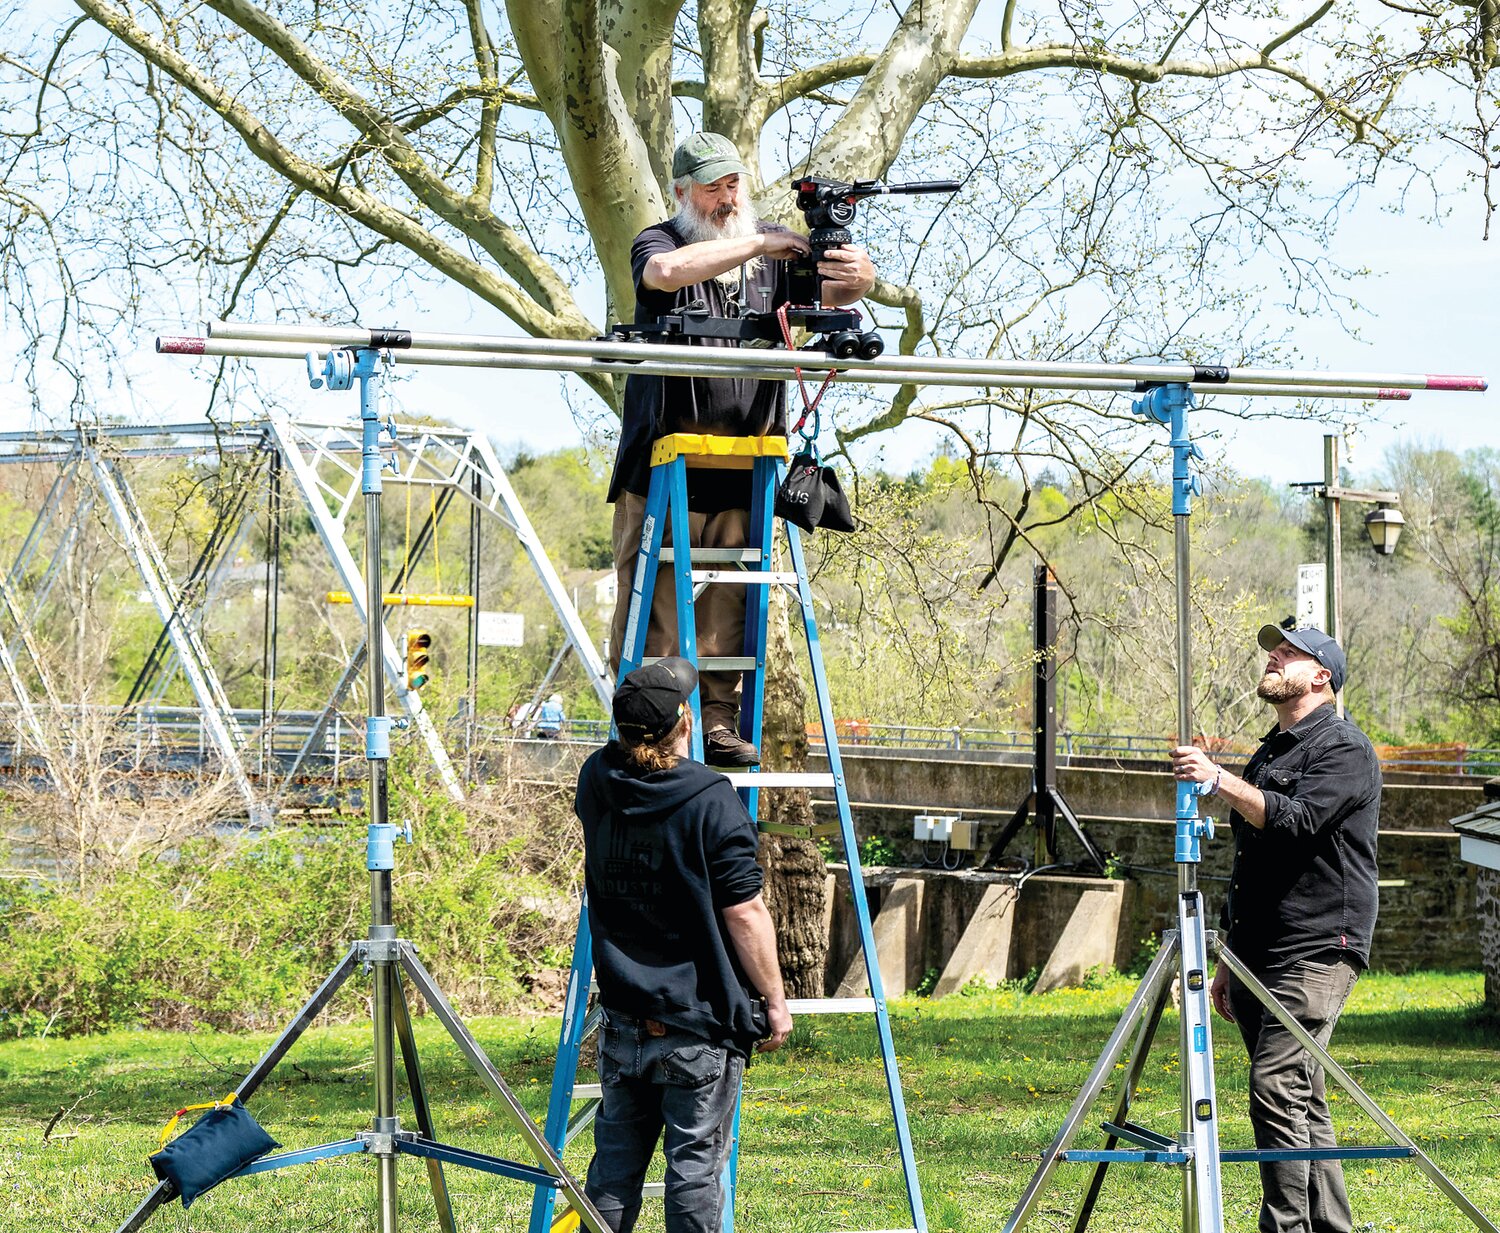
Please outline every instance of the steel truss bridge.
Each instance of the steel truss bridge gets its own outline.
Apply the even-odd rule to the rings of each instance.
[[[69,791],[76,727],[88,710],[64,700],[39,627],[56,616],[48,606],[90,519],[100,517],[161,626],[118,714],[118,730],[109,741],[114,756],[181,750],[184,724],[194,729],[192,742],[231,777],[253,822],[268,820],[288,788],[309,773],[326,772],[330,736],[337,750],[342,734],[341,706],[363,670],[369,647],[360,638],[321,706],[309,716],[279,717],[277,688],[278,610],[282,578],[281,531],[293,502],[306,513],[363,628],[365,578],[349,538],[350,514],[359,509],[362,440],[358,420],[294,416],[274,411],[246,422],[92,426],[0,434],[0,465],[50,469],[51,483],[8,570],[0,567],[0,671],[11,698],[0,709],[0,745],[12,727],[10,768],[41,777],[62,793]],[[428,492],[421,527],[410,538],[406,559],[391,586],[399,592],[455,500],[469,509],[469,632],[465,748],[473,748],[479,612],[477,582],[485,528],[497,526],[520,543],[565,632],[564,648],[549,673],[572,651],[605,706],[612,692],[609,674],[486,437],[465,429],[397,424],[383,455],[387,483]],[[258,713],[234,708],[202,634],[205,613],[222,588],[257,519],[266,515],[265,598],[262,697]],[[173,568],[129,479],[129,461],[174,458],[209,461],[225,478],[214,523],[185,572]],[[404,655],[387,629],[378,650],[404,721],[422,743],[446,790],[457,800],[465,792],[450,749],[454,734],[437,723],[407,682]],[[197,704],[193,712],[170,718],[162,698],[180,674]]]

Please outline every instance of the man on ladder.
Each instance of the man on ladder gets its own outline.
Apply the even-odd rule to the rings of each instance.
[[[774,930],[761,893],[763,874],[756,862],[758,831],[728,779],[689,758],[693,719],[690,701],[699,676],[689,661],[674,656],[631,672],[621,683],[611,704],[619,738],[590,757],[580,772],[575,807],[584,829],[588,916],[603,1017],[598,1046],[602,1105],[594,1127],[595,1154],[588,1170],[586,1194],[615,1233],[630,1233],[639,1214],[645,1173],[663,1132],[666,1163],[665,1224],[668,1233],[720,1233],[724,1197],[720,1179],[729,1154],[743,1068],[750,1052],[780,1048],[793,1027],[778,965]]]
[[[806,238],[782,226],[759,221],[750,199],[750,174],[732,141],[719,133],[694,132],[676,147],[672,165],[676,217],[643,230],[632,246],[636,323],[647,323],[697,304],[717,318],[776,309],[788,302],[787,261],[810,250]],[[680,432],[733,436],[786,435],[786,384],[749,378],[629,377],[626,382],[621,440],[607,499],[615,505],[612,538],[618,585],[610,642],[612,669],[618,672],[649,486],[651,445],[658,437]],[[693,547],[738,548],[749,542],[750,473],[707,470],[690,473],[688,493]],[[748,766],[759,762],[759,750],[738,733],[740,673],[706,671],[701,678],[705,761],[714,766]],[[698,601],[698,650],[703,657],[739,656],[744,638],[745,598],[740,588],[710,585]],[[825,304],[851,305],[872,290],[876,275],[867,253],[857,246],[843,245],[818,264]],[[670,573],[661,578],[651,603],[647,656],[668,655],[677,646],[674,586]],[[734,340],[694,338],[694,345],[738,346]]]

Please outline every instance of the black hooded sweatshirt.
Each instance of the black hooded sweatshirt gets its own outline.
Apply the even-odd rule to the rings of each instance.
[[[740,965],[722,910],[751,900],[762,890],[763,874],[756,862],[758,832],[727,778],[688,758],[670,770],[645,774],[632,767],[616,742],[589,757],[580,772],[574,809],[584,829],[586,885],[595,970],[603,1006],[622,1015],[653,1019],[747,1055],[756,1041],[766,1036],[766,1016]]]

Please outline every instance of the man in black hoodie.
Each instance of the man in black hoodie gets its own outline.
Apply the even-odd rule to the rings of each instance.
[[[644,1177],[658,1140],[664,1135],[666,1233],[718,1233],[721,1223],[723,1173],[744,1065],[751,1051],[773,1051],[784,1042],[792,1027],[777,959],[774,929],[763,899],[755,826],[728,780],[689,757],[693,718],[689,702],[698,674],[688,660],[674,657],[635,670],[621,682],[612,705],[619,738],[589,758],[580,772],[574,808],[584,828],[586,889],[595,968],[604,1015],[598,1054],[603,1097],[585,1189],[591,1201],[616,1233],[631,1233],[639,1214]]]

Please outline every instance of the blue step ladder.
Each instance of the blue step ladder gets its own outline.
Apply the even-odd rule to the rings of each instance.
[[[879,1233],[926,1233],[927,1225],[839,748],[799,529],[784,524],[793,570],[774,570],[774,497],[788,458],[786,438],[674,434],[655,441],[640,547],[620,665],[620,678],[643,663],[650,606],[660,564],[670,567],[675,580],[679,653],[705,671],[744,672],[740,727],[743,738],[761,747],[770,589],[782,585],[795,594],[800,606],[829,770],[825,773],[773,773],[755,768],[727,773],[753,818],[758,818],[758,792],[780,788],[832,788],[837,804],[838,823],[796,827],[758,822],[759,829],[808,838],[826,835],[841,847],[848,871],[870,996],[789,1000],[791,1015],[872,1014],[875,1021],[911,1218],[908,1228]],[[558,1154],[594,1120],[600,1104],[601,1086],[576,1082],[582,1045],[599,1026],[601,1010],[589,1008],[592,974],[592,944],[585,906],[580,915],[544,1134]],[[747,548],[677,550],[691,542],[687,494],[687,467],[751,470],[752,497]],[[712,584],[745,586],[747,603],[744,656],[700,659],[696,652],[695,593]],[[573,1226],[573,1214],[552,1187],[537,1187],[528,1233],[562,1233]],[[725,1175],[724,1233],[733,1233],[741,1114],[737,1109]],[[696,688],[691,700],[694,713],[693,757],[703,759],[701,704]],[[660,1182],[646,1186],[646,1197],[661,1197]],[[663,543],[670,519],[672,547]]]

